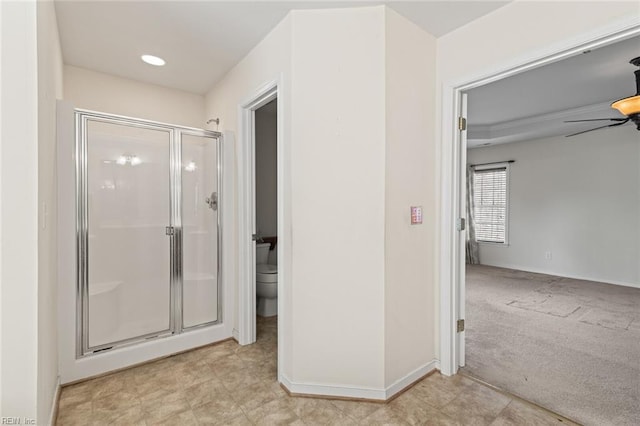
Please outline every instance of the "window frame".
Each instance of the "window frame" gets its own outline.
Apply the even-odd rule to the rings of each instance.
[[[505,229],[504,234],[504,242],[479,240],[476,233],[476,241],[478,244],[509,247],[510,243],[509,235],[510,211],[510,168],[511,162],[498,162],[494,163],[484,163],[480,165],[472,165],[471,172],[482,171],[505,168],[505,216],[504,225]],[[474,186],[475,184],[475,175],[474,177]],[[474,189],[474,196],[475,194],[475,187]],[[475,224],[475,217],[474,219],[474,226]],[[472,198],[471,202],[473,202]],[[475,204],[474,209],[475,211]]]

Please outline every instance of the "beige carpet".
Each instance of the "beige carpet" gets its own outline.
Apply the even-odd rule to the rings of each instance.
[[[640,425],[640,289],[477,265],[467,266],[466,285],[466,366],[462,371],[586,425]]]

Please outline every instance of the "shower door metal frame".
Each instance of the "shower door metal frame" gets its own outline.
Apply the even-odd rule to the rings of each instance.
[[[82,109],[75,109],[75,156],[76,250],[76,358],[85,357],[108,350],[136,344],[153,339],[167,337],[189,331],[222,323],[221,246],[222,248],[221,209],[216,210],[217,254],[216,282],[217,288],[217,320],[188,327],[183,326],[182,213],[182,183],[181,158],[183,134],[211,138],[215,140],[218,205],[222,203],[221,133],[202,129],[192,128]],[[89,121],[99,122],[167,132],[169,136],[169,198],[170,210],[168,227],[172,228],[173,234],[169,236],[169,284],[170,288],[169,325],[167,329],[99,345],[89,346],[89,273],[88,269],[89,243],[88,235],[89,223],[88,210],[87,125]]]
[[[222,196],[222,169],[221,164],[222,160],[221,139],[221,134],[217,132],[199,129],[182,127],[178,127],[176,150],[175,156],[178,169],[176,176],[178,180],[176,198],[177,216],[179,223],[177,230],[177,246],[179,253],[176,259],[179,267],[180,277],[180,284],[177,289],[180,296],[176,298],[176,304],[180,305],[175,307],[176,319],[179,319],[179,326],[180,332],[194,330],[221,323],[223,302],[222,301],[221,269],[222,259],[222,230],[221,226],[222,216],[222,209],[220,208]],[[180,180],[182,176],[179,165],[182,164],[182,136],[184,135],[203,137],[207,137],[216,139],[216,174],[217,178],[216,191],[218,196],[216,214],[217,246],[216,254],[217,260],[216,280],[217,286],[217,320],[186,327],[184,325],[183,312],[183,274],[182,263],[183,259],[182,246],[182,214],[181,209],[182,205],[182,185]]]

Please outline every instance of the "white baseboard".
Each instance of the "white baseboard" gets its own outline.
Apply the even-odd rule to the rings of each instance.
[[[239,332],[235,327],[232,331],[232,336],[237,342],[241,341],[239,339]]]
[[[439,368],[439,361],[434,359],[411,372],[384,389],[354,387],[342,385],[333,385],[309,383],[297,383],[290,380],[284,375],[280,375],[280,381],[287,389],[291,394],[306,395],[313,395],[331,397],[374,400],[385,401],[412,384],[433,370]]]
[[[411,372],[405,376],[401,378],[386,388],[385,393],[385,399],[389,399],[426,375],[434,370],[439,369],[439,360],[434,359],[420,367]]]
[[[341,385],[332,385],[309,383],[295,383],[290,381],[286,376],[282,375],[281,382],[291,394],[306,395],[313,395],[344,398],[363,399],[377,400],[384,401],[386,393],[384,389],[368,388],[359,388]]]
[[[59,398],[61,390],[60,377],[58,375],[56,383],[56,390],[55,390],[50,411],[50,416],[48,424],[52,426],[55,425],[58,412],[59,402]]]
[[[518,265],[504,264],[498,264],[480,263],[480,265],[486,266],[490,266],[521,271],[555,276],[572,279],[604,283],[607,284],[623,286],[635,288],[640,288],[640,283],[632,283],[604,278],[583,276],[554,271],[552,270],[546,270],[538,268]]]

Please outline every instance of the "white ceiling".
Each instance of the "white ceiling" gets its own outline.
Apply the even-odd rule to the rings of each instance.
[[[291,9],[309,9],[349,7],[386,4],[435,36],[440,36],[505,5],[510,1],[350,1],[162,1],[75,1],[55,0],[64,63],[136,80],[201,94],[206,92],[251,50]],[[160,68],[145,64],[139,59],[142,54],[151,54],[165,58],[167,65]]]
[[[637,68],[628,63],[631,59],[640,56],[640,37],[635,37],[523,73],[468,91],[469,146],[507,142],[572,133],[608,123],[564,123],[565,119],[602,118],[623,117],[619,113],[609,107],[610,103],[621,98],[634,95],[636,91],[634,72]]]

